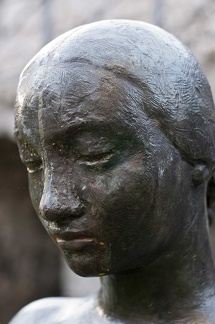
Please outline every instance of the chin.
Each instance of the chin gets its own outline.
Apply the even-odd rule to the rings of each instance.
[[[104,265],[104,261],[103,263],[97,256],[93,255],[94,256],[88,255],[84,255],[74,254],[70,255],[63,253],[63,255],[69,268],[73,271],[78,275],[84,277],[98,277],[111,274],[111,273],[108,267]]]

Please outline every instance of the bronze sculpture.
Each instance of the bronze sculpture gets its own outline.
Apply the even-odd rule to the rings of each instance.
[[[206,212],[206,195],[208,182],[213,175],[215,164],[214,136],[215,132],[215,117],[213,101],[209,85],[198,64],[189,51],[171,35],[156,27],[140,22],[121,20],[99,22],[77,28],[57,38],[38,53],[26,67],[21,76],[17,94],[15,131],[21,157],[28,169],[31,199],[38,214],[48,233],[58,245],[68,264],[78,274],[84,276],[101,276],[102,288],[98,295],[86,299],[54,298],[38,301],[24,308],[11,323],[133,323],[215,323],[214,268],[209,245]]]

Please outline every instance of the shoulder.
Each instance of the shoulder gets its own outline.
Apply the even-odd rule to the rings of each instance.
[[[29,304],[20,310],[10,322],[9,324],[29,324],[29,323],[33,324],[56,323],[65,323],[64,318],[65,314],[69,311],[70,315],[77,312],[77,309],[82,308],[83,304],[89,302],[89,298],[72,298],[60,297],[58,298],[46,298],[35,301]],[[92,304],[92,297],[91,302]]]

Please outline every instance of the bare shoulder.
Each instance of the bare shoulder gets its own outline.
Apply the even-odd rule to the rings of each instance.
[[[94,315],[96,314],[95,309],[96,299],[93,295],[92,297],[80,298],[69,298],[65,297],[53,298],[46,298],[35,301],[29,304],[19,311],[15,316],[10,322],[9,324],[45,324],[71,323],[71,319],[75,323],[79,324],[84,323],[93,323],[87,320],[87,313],[89,319],[96,316]],[[97,323],[97,321],[94,322]]]

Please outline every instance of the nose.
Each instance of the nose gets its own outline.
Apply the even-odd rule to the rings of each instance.
[[[49,181],[45,181],[44,186],[43,192],[39,206],[39,211],[40,215],[44,220],[54,222],[68,218],[74,217],[75,218],[79,217],[83,215],[85,209],[83,204],[80,200],[79,196],[75,193],[74,186],[69,186],[68,181],[60,181],[58,178],[58,185],[52,181],[51,177],[49,175]]]

